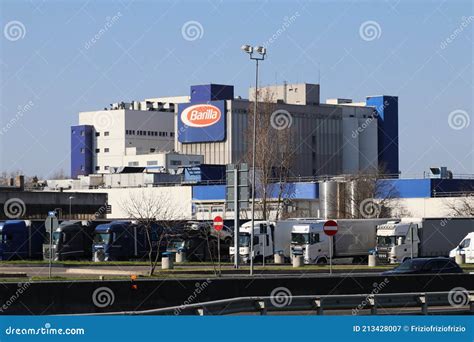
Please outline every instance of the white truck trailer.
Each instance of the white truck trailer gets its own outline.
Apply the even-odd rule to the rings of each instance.
[[[332,243],[332,254],[333,258],[353,258],[353,262],[360,262],[365,261],[368,257],[370,250],[374,250],[376,243],[376,234],[377,226],[390,220],[391,219],[338,219],[333,221],[337,222],[338,230],[337,234],[333,236]],[[294,256],[302,255],[305,264],[326,264],[329,262],[330,250],[330,238],[325,234],[323,229],[324,225],[328,220],[317,220],[312,222],[294,222],[291,234],[291,254]]]
[[[474,217],[448,217],[446,218],[403,218],[400,220],[388,222],[377,227],[377,245],[376,250],[379,260],[383,262],[394,263],[400,263],[410,258],[421,257],[448,256],[451,250],[459,245],[459,241],[474,229]]]
[[[272,257],[275,253],[282,254],[285,258],[289,259],[291,250],[290,246],[291,238],[291,232],[295,223],[309,223],[318,219],[304,218],[293,218],[295,219],[282,220],[277,222],[265,221],[254,221],[254,230],[253,253],[255,259],[267,258]],[[239,230],[239,253],[240,257],[243,262],[248,262],[249,260],[251,233],[251,220],[242,225]],[[234,255],[235,250],[234,246],[231,246],[229,251],[232,259]]]

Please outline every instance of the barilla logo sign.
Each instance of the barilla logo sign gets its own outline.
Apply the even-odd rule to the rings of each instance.
[[[220,109],[214,105],[206,104],[200,104],[191,106],[183,110],[181,114],[181,121],[186,125],[190,127],[205,127],[212,126],[220,120],[222,114]]]

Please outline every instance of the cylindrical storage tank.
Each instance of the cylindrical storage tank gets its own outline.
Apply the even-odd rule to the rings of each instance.
[[[358,194],[357,192],[358,188],[358,184],[356,180],[353,180],[347,183],[347,199],[346,197],[347,206],[349,217],[355,218],[358,217],[358,211],[359,213],[358,205],[359,201],[358,200]]]
[[[339,181],[330,180],[319,183],[320,195],[320,213],[322,218],[327,219],[331,219],[344,218],[346,210],[346,186],[345,182]]]
[[[320,209],[321,217],[325,219],[331,218],[335,218],[337,213],[337,186],[338,188],[337,182],[333,181],[324,181],[319,184],[319,189]]]

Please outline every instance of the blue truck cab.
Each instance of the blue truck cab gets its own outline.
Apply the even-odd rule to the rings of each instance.
[[[104,261],[111,261],[137,259],[141,259],[148,255],[150,248],[150,243],[148,240],[146,229],[143,225],[136,224],[130,221],[114,221],[110,223],[98,225],[95,229],[92,249],[93,253],[93,261],[97,262]],[[153,225],[150,232],[150,238],[153,252],[157,249],[157,238],[156,227]]]
[[[21,220],[8,220],[0,223],[0,260],[29,259],[42,259],[42,247],[46,234],[44,222]]]

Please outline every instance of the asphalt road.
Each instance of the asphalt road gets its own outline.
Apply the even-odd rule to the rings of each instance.
[[[119,266],[115,265],[111,266],[90,266],[86,265],[82,266],[61,266],[53,265],[52,270],[52,275],[59,277],[90,278],[96,276],[123,276],[148,274],[149,266]],[[36,265],[0,266],[0,277],[5,276],[11,277],[16,274],[28,277],[47,277],[49,274],[49,266],[43,265]],[[299,275],[302,277],[325,277],[330,276],[329,272],[315,272],[314,270],[296,269],[293,271],[282,270],[278,271],[272,270],[270,266],[268,269],[263,272],[259,270],[254,271],[254,276],[290,276]],[[210,271],[204,272],[195,272],[197,268],[204,268],[201,266],[197,266],[191,265],[175,269],[173,274],[183,274],[189,271],[189,275],[198,277],[201,276],[205,277],[212,273],[212,267],[206,267]],[[379,274],[381,272],[362,272],[359,270],[352,272],[342,272],[334,273],[334,275],[342,276],[350,274],[355,275]],[[249,273],[243,270],[235,274],[223,274],[222,277],[231,277],[235,275],[243,276]],[[224,267],[223,271],[231,272],[233,267]],[[158,265],[156,272],[158,274],[160,270]]]

